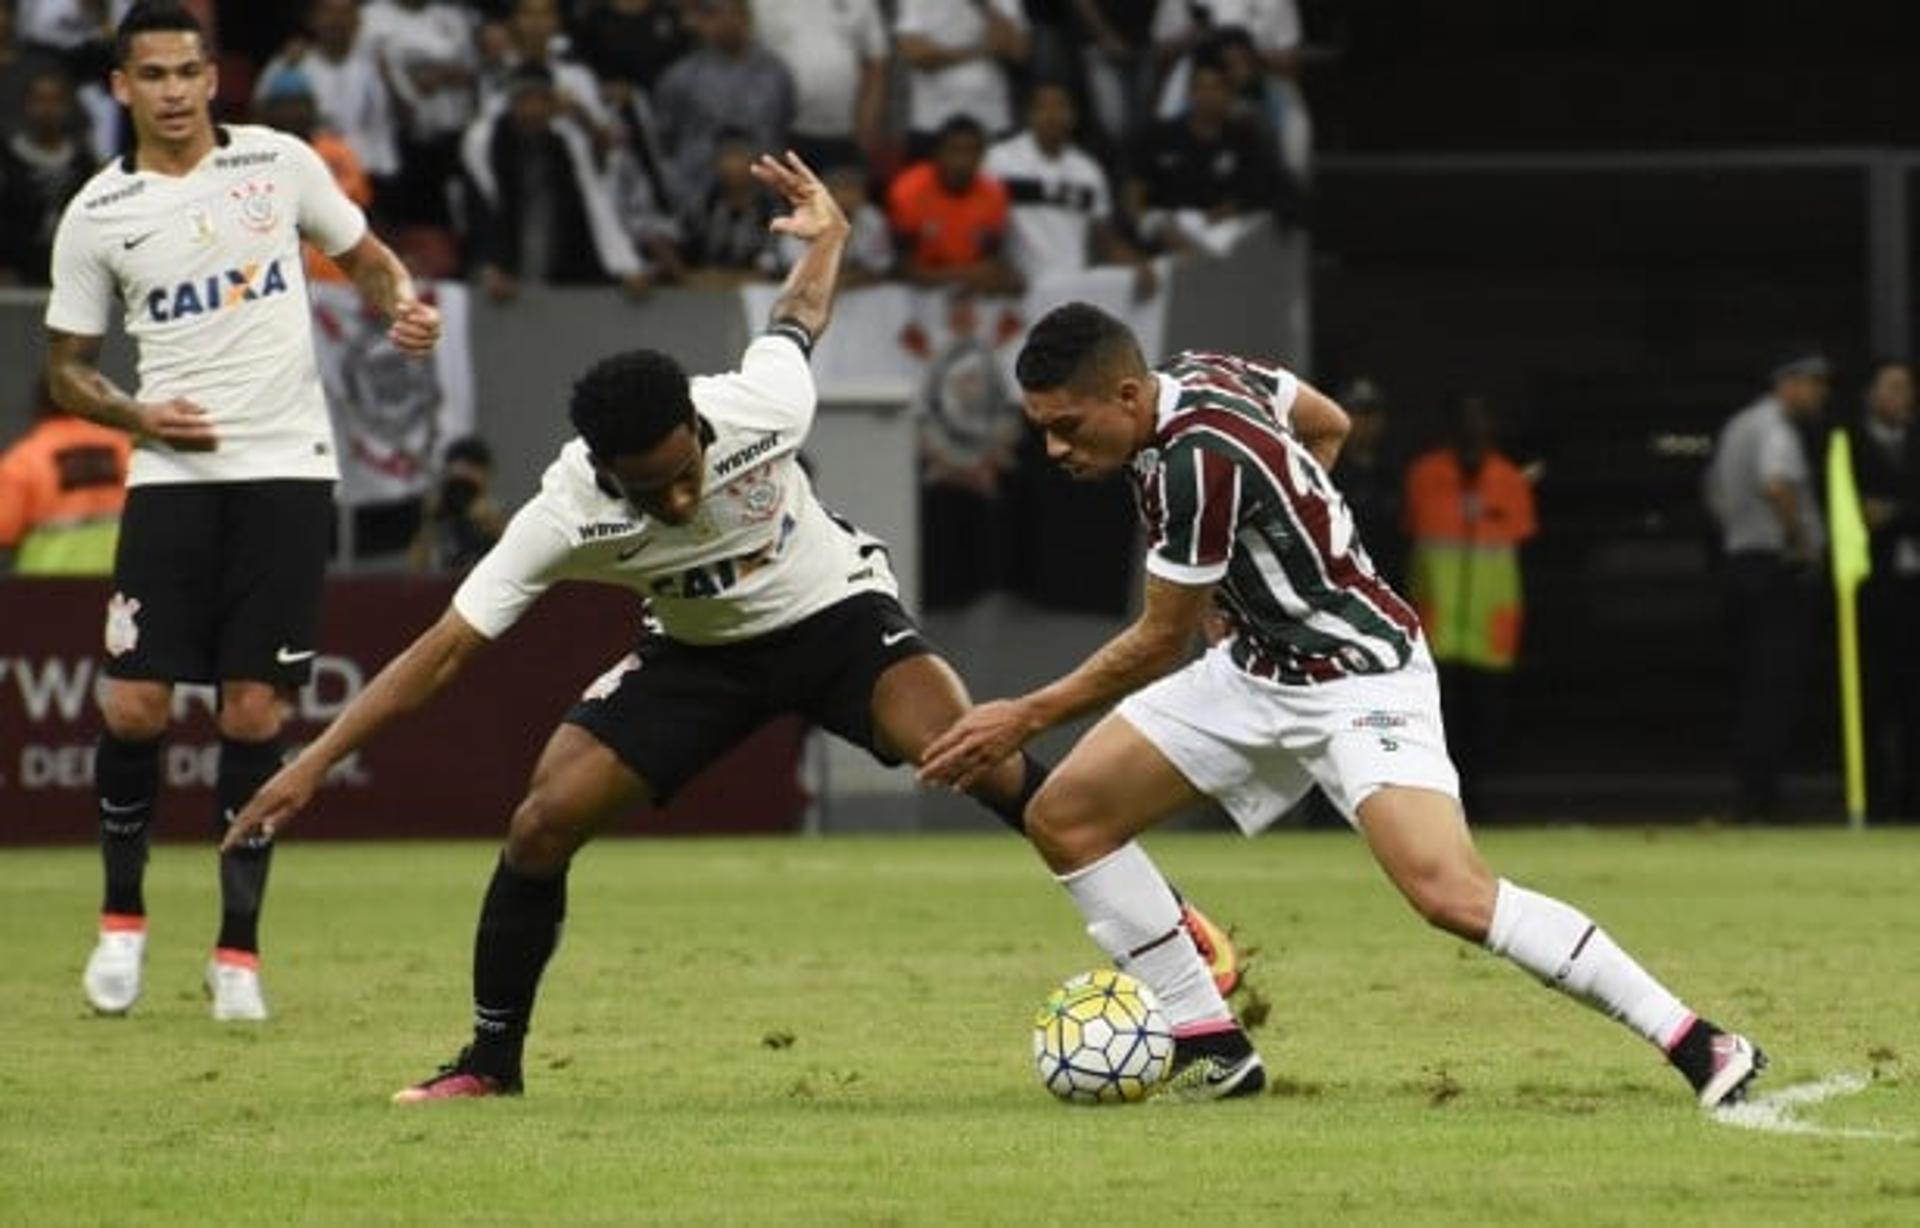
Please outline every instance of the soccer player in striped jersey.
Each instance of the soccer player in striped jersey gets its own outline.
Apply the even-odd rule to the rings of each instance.
[[[1434,667],[1412,608],[1377,576],[1329,474],[1349,425],[1341,407],[1282,368],[1228,355],[1185,353],[1153,371],[1123,323],[1086,304],[1066,304],[1038,321],[1016,364],[1027,413],[1054,461],[1080,478],[1129,471],[1148,532],[1146,596],[1141,616],[1071,673],[1027,695],[978,706],[935,741],[921,760],[924,780],[963,787],[1043,730],[1119,701],[1056,769],[1026,809],[1028,834],[1081,910],[1094,941],[1162,997],[1178,1037],[1172,1093],[1201,1100],[1254,1094],[1265,1084],[1261,1060],[1179,933],[1175,898],[1134,837],[1172,812],[1210,796],[1252,835],[1318,784],[1359,832],[1390,879],[1430,924],[1480,944],[1627,1025],[1661,1049],[1708,1109],[1740,1099],[1767,1059],[1751,1042],[1696,1015],[1575,907],[1494,876],[1473,847],[1445,743]],[[1217,601],[1228,632],[1197,661],[1187,660],[1197,632]]]

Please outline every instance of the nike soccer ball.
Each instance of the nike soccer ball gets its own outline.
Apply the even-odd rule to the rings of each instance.
[[[1135,978],[1115,970],[1097,970],[1070,978],[1051,994],[1036,1014],[1033,1044],[1037,1073],[1045,1089],[1065,1102],[1088,1104],[1140,1101],[1167,1076],[1175,1045],[1171,1027],[1152,992]]]

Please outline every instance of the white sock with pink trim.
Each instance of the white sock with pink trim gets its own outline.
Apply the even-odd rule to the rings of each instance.
[[[1130,842],[1104,858],[1058,878],[1082,912],[1090,937],[1124,970],[1141,980],[1155,993],[1177,1035],[1195,1035],[1235,1027],[1233,1019],[1193,941],[1180,924],[1180,908],[1169,884],[1137,843]]]
[[[1558,900],[1524,889],[1502,879],[1498,884],[1493,921],[1485,942],[1486,949],[1504,956],[1557,989],[1582,1000],[1627,1025],[1664,1050],[1678,1041],[1695,1018],[1690,1010],[1611,940],[1608,934],[1582,912]]]

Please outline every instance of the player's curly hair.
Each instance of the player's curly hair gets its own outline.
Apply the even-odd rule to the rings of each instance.
[[[1051,310],[1034,325],[1016,360],[1015,375],[1023,391],[1048,392],[1065,389],[1077,392],[1098,392],[1127,375],[1146,370],[1146,362],[1132,333],[1122,321],[1090,304],[1074,301]]]
[[[205,32],[199,20],[177,0],[138,0],[124,17],[114,33],[114,64],[125,67],[130,59],[134,37],[146,33],[190,33],[196,35],[204,48],[207,42]]]
[[[569,409],[572,424],[595,458],[604,463],[651,450],[679,426],[691,426],[695,419],[688,378],[674,359],[657,351],[641,349],[615,354],[596,363],[574,384]]]

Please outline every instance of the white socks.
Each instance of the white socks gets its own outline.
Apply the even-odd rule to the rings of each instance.
[[[1695,1016],[1675,997],[1625,953],[1586,915],[1561,901],[1521,888],[1503,879],[1498,884],[1493,920],[1484,946],[1509,959],[1554,987],[1582,1000],[1627,1025],[1664,1050],[1669,1049]]]
[[[1142,980],[1159,999],[1177,1034],[1196,1034],[1233,1027],[1231,1015],[1194,943],[1180,924],[1181,909],[1170,886],[1137,842],[1130,842],[1102,859],[1058,878],[1086,918],[1088,935],[1124,970]]]

